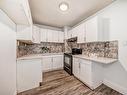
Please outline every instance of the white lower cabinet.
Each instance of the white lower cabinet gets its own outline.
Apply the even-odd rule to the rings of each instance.
[[[45,72],[55,70],[64,68],[63,67],[63,55],[52,55],[50,56],[44,56],[42,59],[42,71]]]
[[[96,88],[102,84],[103,76],[103,68],[102,64],[98,63],[97,63],[83,59],[77,58],[72,58],[74,59],[73,62],[73,72],[74,76],[78,78],[80,80],[85,84],[91,88],[91,89],[95,89]]]
[[[79,62],[80,66],[80,77],[81,81],[85,83],[87,85],[92,89],[94,89],[94,84],[92,84],[92,67],[91,66],[92,62],[90,61],[88,61],[80,59],[80,64]],[[93,78],[93,80],[94,80],[94,79]]]
[[[73,61],[73,73],[78,79],[80,77],[79,74],[80,69],[78,68],[80,68],[79,65],[80,67],[79,60],[78,58],[74,58]]]
[[[63,56],[60,55],[58,56],[53,57],[53,69],[56,69],[63,68]]]
[[[42,82],[42,76],[41,63],[41,59],[30,59],[28,60],[18,60],[17,63],[17,89],[18,93],[28,90],[34,88],[39,87],[39,83]]]
[[[53,65],[52,62],[52,56],[44,56],[42,60],[42,70],[45,71],[50,71],[51,70]]]

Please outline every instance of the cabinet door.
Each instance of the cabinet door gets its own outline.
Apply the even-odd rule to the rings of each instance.
[[[59,69],[63,68],[63,57],[64,56],[61,55],[53,57],[53,69]]]
[[[85,83],[89,86],[91,87],[92,79],[92,75],[91,66],[91,62],[83,60],[81,61],[80,62],[80,80]]]
[[[24,86],[25,90],[30,90],[28,89],[34,88],[39,86],[39,82],[42,82],[42,77],[41,64],[41,60],[39,59],[40,60],[36,59],[31,59],[33,60],[25,60],[23,64],[22,63],[23,67],[23,74],[24,80],[23,78],[24,82]]]
[[[78,79],[79,77],[79,73],[80,75],[79,69],[80,71],[79,67],[80,69],[79,65],[80,67],[79,63],[79,59],[78,58],[74,58],[73,63],[73,71],[74,77],[75,75]]]
[[[82,43],[86,42],[86,36],[85,23],[82,24],[77,27],[78,36],[78,40],[77,43]]]
[[[98,18],[96,17],[93,18],[85,22],[86,26],[86,41],[88,42],[97,41],[98,35],[97,36],[98,30],[98,20],[97,22]]]
[[[23,40],[28,41],[26,40],[31,41],[33,40],[32,37],[32,26],[21,25],[17,25],[17,40]]]
[[[47,29],[44,29],[40,28],[41,40],[41,42],[47,42]]]
[[[58,43],[59,37],[59,31],[53,30],[52,31],[52,42],[54,42]]]
[[[68,31],[68,39],[71,38],[72,38],[72,30]]]
[[[73,28],[71,32],[72,32],[72,37],[77,37],[77,27],[76,27],[74,28]]]
[[[60,31],[59,32],[59,43],[64,43],[64,32]]]
[[[35,26],[33,26],[33,35],[32,33],[33,37],[33,42],[36,43],[40,43],[40,31],[39,27]]]
[[[99,17],[98,20],[98,41],[109,41],[110,35],[109,30],[110,32],[109,28],[110,30],[110,26],[109,22],[110,24],[110,19],[109,18],[105,18]]]
[[[21,62],[17,61],[17,89],[18,93],[24,90],[22,89],[24,88],[22,88],[24,84],[23,77],[23,64],[22,66]]]
[[[48,29],[47,32],[47,42],[52,42],[53,40],[53,30]]]
[[[43,71],[48,71],[52,70],[52,69],[53,63],[52,65],[53,62],[52,57],[48,56],[44,56],[42,60],[42,63]]]
[[[34,59],[30,60],[20,60],[17,64],[17,79],[18,83],[17,81],[18,88],[18,92],[20,92],[28,90],[39,86],[39,82],[42,82],[42,78],[41,63],[41,59]]]

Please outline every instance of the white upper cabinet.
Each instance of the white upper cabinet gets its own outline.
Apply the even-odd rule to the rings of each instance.
[[[40,28],[41,34],[40,32],[41,36],[41,42],[49,42],[60,43],[64,43],[64,32],[55,30],[47,29]]]
[[[40,43],[40,31],[39,27],[35,26],[31,25],[33,26],[20,25],[17,25],[17,40],[19,40],[29,43]]]
[[[32,28],[32,26],[21,25],[17,25],[17,40],[21,40],[31,42],[33,41]]]
[[[71,33],[72,37],[77,37],[77,28],[78,27],[74,28],[71,30]]]
[[[109,19],[103,18],[97,16],[85,22],[86,28],[86,40],[87,42],[100,41],[104,41],[109,40]]]
[[[93,42],[94,41],[105,41],[109,40],[109,24],[110,20],[108,18],[104,18],[96,16],[97,17],[94,17],[79,25],[73,28],[69,31],[68,32],[68,39],[74,37],[78,37],[77,43]]]
[[[85,28],[85,23],[81,24],[73,28],[69,31],[68,32],[68,38],[77,37],[78,38],[77,43],[82,43],[86,42],[86,35],[85,31],[86,33]]]
[[[33,42],[36,43],[40,43],[40,39],[41,41],[40,36],[40,28],[34,25],[33,28],[33,34],[32,32],[33,38]]]
[[[48,29],[47,32],[47,42],[53,42],[53,30]]]
[[[51,32],[52,34],[52,41],[50,42],[58,42],[59,40],[59,31],[52,30]]]
[[[40,34],[41,38],[40,36],[41,39],[41,42],[47,42],[47,29],[40,28],[40,32],[41,36]]]
[[[68,38],[71,38],[79,36],[77,34],[77,28],[73,28],[69,31],[68,32]]]
[[[86,41],[86,34],[85,27],[85,23],[81,24],[80,25],[76,27],[77,35],[78,38],[77,43],[85,43]]]
[[[59,41],[57,42],[61,43],[64,43],[64,32],[60,31],[59,32]]]
[[[98,18],[96,17],[93,18],[85,22],[86,28],[86,41],[88,42],[97,41],[98,40],[97,36],[98,38],[97,34],[98,36]]]
[[[72,38],[72,29],[68,31],[67,35],[67,39]]]

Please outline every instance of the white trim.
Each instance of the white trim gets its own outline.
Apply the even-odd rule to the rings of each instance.
[[[123,94],[123,95],[127,95],[127,88],[125,88],[119,85],[105,79],[104,79],[103,83],[109,87]]]

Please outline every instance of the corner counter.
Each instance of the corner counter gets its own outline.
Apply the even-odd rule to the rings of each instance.
[[[73,57],[79,58],[87,60],[101,63],[106,64],[108,64],[113,63],[118,61],[118,59],[109,58],[101,57],[90,57],[83,55],[73,55]]]

